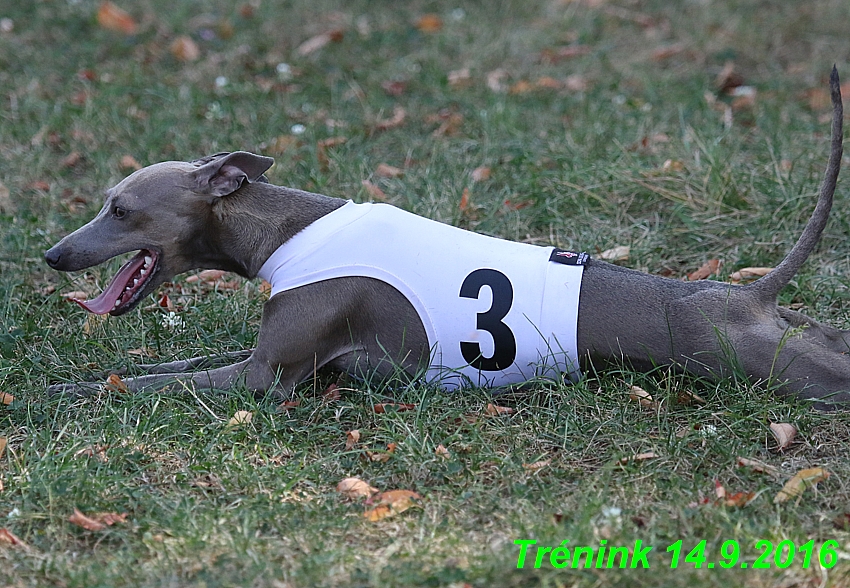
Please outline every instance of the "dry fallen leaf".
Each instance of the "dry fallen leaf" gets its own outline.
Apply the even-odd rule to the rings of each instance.
[[[171,44],[169,49],[173,56],[180,61],[187,62],[191,62],[197,60],[200,56],[200,50],[195,42],[188,36],[183,35],[176,38]]]
[[[8,188],[0,182],[0,214],[10,214],[14,212],[16,208],[10,197],[10,192]]]
[[[27,549],[30,547],[10,531],[5,528],[0,528],[0,546],[5,545]]]
[[[298,147],[300,141],[295,135],[280,135],[273,140],[267,147],[267,151],[272,155],[283,155],[287,150]]]
[[[348,451],[352,449],[360,439],[360,434],[359,430],[355,429],[355,430],[348,431],[346,435],[345,450]]]
[[[341,136],[337,136],[324,139],[317,142],[317,158],[323,169],[326,169],[330,161],[327,154],[328,150],[339,146],[347,142],[348,138]]]
[[[539,89],[554,90],[560,89],[563,83],[556,79],[549,76],[544,76],[537,79],[534,83],[535,87]]]
[[[417,405],[416,404],[396,403],[382,403],[376,404],[373,407],[374,412],[378,414],[382,414],[387,412],[391,409],[397,412],[407,411],[416,409]]]
[[[388,198],[385,192],[379,187],[368,180],[362,180],[361,184],[367,193],[372,199],[382,201],[386,201]]]
[[[336,29],[331,31],[317,35],[303,42],[297,49],[297,53],[301,56],[306,56],[311,54],[326,46],[332,42],[340,42],[344,37],[344,30],[340,29]]]
[[[481,166],[474,169],[471,174],[472,180],[475,182],[482,182],[490,179],[491,173],[491,168],[486,166]]]
[[[432,136],[436,137],[456,135],[459,131],[464,120],[463,114],[458,113],[450,113],[442,119],[440,126],[432,132]]]
[[[448,73],[447,79],[450,86],[455,87],[462,87],[468,85],[471,80],[470,68],[464,68],[459,70],[455,70]]]
[[[82,154],[77,151],[73,151],[61,160],[60,165],[63,168],[72,168],[78,165],[82,160]]]
[[[88,298],[88,294],[84,291],[72,291],[61,294],[62,297],[69,300],[75,299],[79,299],[84,300]]]
[[[668,59],[681,53],[687,48],[683,43],[675,43],[656,48],[652,53],[651,57],[653,61],[662,61]]]
[[[738,283],[747,280],[751,280],[766,275],[771,272],[774,268],[762,267],[747,267],[732,273],[729,277],[732,283]]]
[[[655,401],[649,393],[640,387],[636,386],[631,386],[629,391],[630,399],[638,402],[641,406],[654,409],[658,408],[661,405],[656,401]]]
[[[831,105],[830,91],[826,84],[823,84],[806,92],[806,96],[808,100],[810,108],[815,111],[821,111],[829,109]],[[850,96],[850,82],[844,82],[840,87],[842,97],[845,102]]]
[[[4,437],[0,437],[0,458],[2,458],[3,454],[4,454],[7,443],[7,439]]]
[[[781,471],[775,467],[760,461],[742,457],[737,457],[737,463],[739,467],[748,467],[759,473],[765,473],[777,477],[781,477],[782,475]]]
[[[505,92],[508,88],[506,81],[508,74],[506,70],[500,68],[489,72],[486,76],[486,84],[491,91],[500,93]]]
[[[533,90],[534,86],[529,82],[525,80],[521,80],[510,86],[509,91],[510,94],[524,94],[529,92]]]
[[[583,92],[587,90],[589,86],[587,79],[583,75],[577,74],[568,75],[564,82],[564,87],[571,92]]]
[[[726,496],[726,491],[724,486],[717,480],[715,480],[715,494],[718,499],[724,499]]]
[[[365,455],[370,461],[384,463],[390,459],[394,453],[397,447],[397,443],[388,443],[386,451],[365,451]]]
[[[469,209],[469,200],[470,192],[468,188],[464,188],[459,204],[459,209],[461,213],[466,213]]]
[[[495,416],[510,415],[516,412],[514,408],[499,406],[492,403],[488,403],[483,413],[487,416]]]
[[[385,163],[380,163],[375,170],[375,175],[382,177],[391,178],[396,178],[400,177],[404,175],[404,170],[390,165]]]
[[[625,261],[629,259],[630,251],[630,246],[618,246],[599,253],[596,257],[601,260],[612,262],[621,261]]]
[[[443,21],[439,15],[432,13],[428,13],[419,17],[416,22],[416,28],[422,32],[430,34],[438,32],[443,28]]]
[[[236,426],[251,423],[253,418],[253,412],[241,410],[236,412],[233,416],[228,422],[228,426]]]
[[[744,507],[756,496],[756,492],[738,492],[728,496],[721,502],[725,505],[731,507]]]
[[[552,459],[547,459],[531,463],[523,463],[522,466],[525,470],[530,471],[536,471],[541,469],[551,464]]]
[[[351,499],[368,498],[380,491],[357,477],[349,477],[340,481],[337,486],[337,491]]]
[[[381,87],[387,95],[396,97],[400,96],[404,94],[407,88],[407,82],[402,80],[389,80],[381,83]]]
[[[278,410],[287,411],[299,407],[301,402],[300,400],[289,400],[283,402],[278,405]]]
[[[95,513],[91,515],[86,515],[75,508],[73,513],[68,520],[72,523],[91,531],[99,531],[116,523],[124,523],[129,513],[123,513],[119,514],[113,513]]]
[[[126,12],[111,2],[105,1],[100,4],[97,14],[97,20],[99,25],[105,29],[124,34],[129,36],[135,34],[137,29],[137,25],[134,19]]]
[[[111,392],[115,392],[123,394],[128,394],[130,391],[126,384],[123,381],[117,374],[112,373],[108,377],[104,385],[104,390]]]
[[[405,109],[399,106],[394,106],[393,116],[388,119],[378,119],[373,127],[377,131],[383,131],[395,128],[400,126],[405,122],[407,114]]]
[[[322,397],[325,402],[333,402],[338,401],[341,397],[340,390],[338,384],[332,383],[322,392]]]
[[[8,405],[14,402],[15,398],[13,395],[5,392],[0,392],[0,402],[5,405]]]
[[[651,451],[642,453],[629,457],[625,457],[620,459],[618,463],[625,464],[631,461],[641,461],[655,458],[659,457],[655,452]]]
[[[130,155],[123,155],[119,162],[119,167],[123,170],[131,170],[135,171],[141,169],[142,167],[135,158]]]
[[[550,49],[544,49],[541,53],[541,63],[548,64],[556,63],[564,59],[569,59],[586,55],[591,52],[591,47],[587,45],[571,45]]]
[[[439,444],[435,450],[435,454],[439,457],[444,459],[448,459],[452,456],[449,451],[443,444]]]
[[[805,489],[809,487],[814,486],[819,482],[828,478],[831,474],[826,470],[819,467],[799,470],[793,477],[786,482],[784,486],[776,495],[773,502],[776,503],[781,503],[798,496],[801,496]]]
[[[375,522],[400,513],[416,505],[416,501],[423,499],[418,493],[408,490],[391,490],[374,495],[367,503],[374,504],[377,500],[377,506],[365,512],[364,515],[368,521]]]
[[[696,281],[705,279],[714,274],[717,274],[721,264],[720,260],[716,259],[711,259],[698,269],[687,276],[687,281]]]
[[[771,423],[769,427],[777,441],[778,445],[777,449],[781,450],[786,448],[792,443],[796,435],[797,431],[796,427],[794,425],[786,423]]]

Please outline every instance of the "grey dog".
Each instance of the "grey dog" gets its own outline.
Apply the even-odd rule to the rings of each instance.
[[[740,369],[754,381],[774,385],[779,392],[813,400],[822,408],[850,401],[850,334],[776,305],[777,293],[791,280],[816,245],[827,222],[842,157],[842,106],[837,73],[833,68],[830,84],[833,109],[831,151],[815,210],[797,243],[773,271],[751,284],[739,286],[713,281],[686,282],[653,276],[594,260],[585,263],[581,283],[576,340],[582,362],[625,362],[642,371],[664,364],[715,380]],[[274,160],[242,151],[214,155],[194,162],[162,162],[135,172],[107,191],[106,203],[94,219],[45,252],[49,266],[62,271],[82,270],[128,252],[138,251],[97,299],[80,303],[96,313],[125,314],[162,283],[190,270],[213,267],[253,279],[272,253],[312,223],[345,205],[344,200],[273,185],[264,178]],[[399,290],[374,277],[346,276],[317,282],[277,293],[265,305],[256,349],[243,361],[210,369],[206,357],[153,366],[150,373],[124,380],[131,392],[147,387],[189,386],[226,390],[240,381],[255,393],[270,392],[282,397],[322,366],[361,375],[366,369],[385,377],[400,369],[413,376],[429,363],[432,346],[417,310]],[[52,391],[92,391],[94,384],[57,384]]]

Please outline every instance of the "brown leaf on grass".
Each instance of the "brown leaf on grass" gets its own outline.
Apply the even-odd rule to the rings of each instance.
[[[0,402],[4,405],[8,405],[14,402],[15,398],[13,395],[5,392],[0,392]]]
[[[732,283],[734,284],[759,278],[764,276],[771,272],[774,268],[762,267],[747,267],[732,273],[729,277]]]
[[[374,495],[368,500],[367,504],[378,504],[373,508],[364,512],[364,517],[371,522],[376,522],[388,517],[396,515],[416,505],[418,501],[423,497],[414,491],[406,490],[391,490]]]
[[[301,402],[300,400],[288,400],[281,403],[277,407],[279,411],[286,411],[294,409],[300,406]]]
[[[687,405],[698,404],[702,405],[706,404],[705,400],[703,399],[693,391],[682,389],[677,392],[676,402],[681,405]]]
[[[541,53],[541,62],[545,64],[552,64],[566,59],[570,59],[586,55],[591,52],[591,47],[587,45],[582,45],[578,44],[548,49],[544,49]]]
[[[715,494],[718,499],[724,499],[726,496],[726,492],[725,487],[718,481],[720,480],[715,480]]]
[[[73,457],[76,458],[78,457],[95,458],[99,461],[104,463],[108,462],[108,457],[106,454],[106,447],[98,445],[92,445],[83,448],[75,452]]]
[[[72,168],[78,165],[82,160],[82,156],[80,152],[76,151],[73,151],[64,157],[60,163],[61,168]]]
[[[679,54],[686,50],[686,45],[683,43],[675,43],[673,44],[666,45],[656,48],[652,53],[650,58],[654,61],[663,61]]]
[[[471,81],[471,74],[469,68],[463,68],[458,70],[454,70],[448,73],[447,78],[449,85],[455,88],[463,87],[469,85]]]
[[[491,168],[486,166],[481,166],[474,169],[471,174],[472,180],[475,182],[482,182],[490,179],[491,175]]]
[[[522,466],[526,471],[537,471],[551,464],[552,459],[547,459],[531,463],[523,463]]]
[[[372,128],[376,131],[384,131],[398,127],[405,123],[407,115],[406,110],[399,106],[395,106],[394,108],[392,117],[385,119],[378,119]]]
[[[407,88],[407,82],[399,80],[388,80],[381,83],[381,87],[387,95],[391,96],[396,97],[400,96],[404,94]]]
[[[548,76],[544,76],[537,79],[534,83],[535,88],[543,90],[559,90],[562,86],[562,82],[552,77]]]
[[[488,403],[484,410],[484,414],[487,416],[497,416],[510,415],[514,413],[516,409],[509,407],[500,406],[492,403]]]
[[[395,403],[381,403],[373,405],[373,409],[376,414],[383,414],[392,410],[396,412],[402,412],[417,409],[417,404]]]
[[[64,298],[69,300],[78,299],[84,300],[88,297],[88,293],[84,291],[72,291],[64,293],[60,294]]]
[[[367,193],[370,197],[376,200],[382,201],[386,201],[388,198],[385,192],[379,187],[368,180],[362,180],[361,184]]]
[[[109,392],[114,392],[122,394],[129,394],[129,388],[117,374],[113,373],[108,376],[104,385],[104,389]]]
[[[504,205],[514,210],[519,210],[533,205],[533,202],[529,200],[518,201],[514,201],[510,199],[504,200]]]
[[[322,398],[324,402],[334,402],[340,400],[341,396],[340,392],[339,387],[336,383],[331,383],[322,393]]]
[[[134,19],[126,12],[111,2],[105,1],[100,4],[97,14],[97,21],[100,26],[108,30],[121,33],[129,36],[135,34],[137,30],[137,25]]]
[[[643,407],[654,409],[657,409],[660,405],[657,401],[656,402],[647,391],[638,386],[631,386],[629,393],[630,399],[639,403]]]
[[[10,197],[10,192],[8,188],[0,182],[0,213],[5,214],[9,214],[14,213],[16,208]]]
[[[189,62],[196,61],[200,56],[200,49],[190,36],[183,35],[176,38],[171,44],[169,48],[172,55],[178,60],[184,62]]]
[[[29,549],[29,546],[10,531],[5,528],[0,528],[0,546],[4,545],[14,547],[19,547],[25,549]]]
[[[443,27],[443,23],[442,19],[438,14],[432,13],[428,13],[419,17],[416,21],[415,26],[420,31],[427,34],[431,34],[439,32]]]
[[[356,477],[349,477],[340,481],[337,486],[337,491],[351,499],[368,498],[379,492],[379,490],[371,486],[364,481]]]
[[[787,481],[782,489],[778,492],[774,498],[774,503],[782,503],[792,498],[797,497],[802,495],[806,488],[816,486],[817,483],[826,479],[831,475],[828,471],[819,467],[800,470],[791,478]]]
[[[346,436],[345,449],[347,451],[351,450],[360,440],[360,434],[359,430],[355,429],[347,432]]]
[[[662,166],[662,170],[667,171],[680,172],[684,171],[685,167],[683,161],[677,160],[668,159],[663,162]]]
[[[323,48],[332,42],[339,42],[343,40],[345,31],[342,29],[334,29],[334,30],[316,35],[305,41],[296,49],[297,53],[302,57],[307,56]]]
[[[292,135],[281,135],[272,140],[271,142],[267,147],[267,151],[272,155],[283,155],[288,150],[295,148],[297,148],[300,142],[296,136]]]
[[[586,78],[578,73],[567,76],[564,82],[564,87],[571,92],[584,92],[589,88],[589,84]]]
[[[135,171],[141,169],[142,167],[135,158],[130,155],[125,155],[120,158],[119,164],[119,168],[123,170],[131,170]]]
[[[778,444],[777,449],[782,450],[788,447],[793,441],[796,435],[797,431],[796,427],[794,425],[787,423],[772,423],[768,426],[776,439]]]
[[[619,464],[626,464],[631,461],[641,461],[656,458],[660,456],[652,451],[640,453],[629,457],[624,457],[619,460]]]
[[[439,457],[444,459],[448,459],[452,456],[449,451],[443,444],[439,444],[435,450],[435,454]]]
[[[0,437],[0,458],[2,458],[3,454],[4,454],[7,443],[7,439],[4,437]]]
[[[610,262],[625,261],[629,259],[630,253],[630,246],[617,246],[615,247],[604,251],[595,256],[599,259]]]
[[[737,457],[737,465],[740,467],[748,467],[759,473],[765,473],[777,477],[781,477],[782,475],[781,471],[775,467],[760,461],[742,457]]]
[[[466,213],[469,209],[469,200],[470,192],[468,188],[464,188],[459,204],[459,209],[462,213]]]
[[[450,113],[442,122],[439,127],[432,132],[432,137],[451,136],[456,135],[459,131],[464,120],[463,114],[458,113]]]
[[[236,411],[227,424],[232,427],[250,424],[253,418],[253,413],[249,411],[242,410]]]
[[[534,89],[534,86],[529,82],[525,80],[521,80],[510,86],[509,90],[509,94],[513,94],[515,95],[528,93]]]
[[[757,95],[757,90],[751,86],[740,86],[733,89],[728,94],[733,97],[730,107],[734,111],[755,107]]]
[[[732,507],[737,507],[741,508],[745,506],[756,496],[756,492],[737,492],[727,496],[722,502],[725,506]]]
[[[176,312],[176,307],[175,307],[167,293],[163,292],[159,297],[157,301],[157,305],[158,307],[166,309],[171,312]]]
[[[823,111],[831,108],[831,101],[829,88],[825,84],[809,90],[805,93],[810,109],[814,111]],[[850,97],[850,82],[845,82],[840,85],[841,94],[845,103]]]
[[[71,523],[92,531],[100,531],[117,523],[124,523],[129,513],[94,513],[90,515],[86,515],[75,508],[73,513],[68,519]]]
[[[390,165],[385,163],[380,163],[375,170],[375,175],[382,177],[391,178],[398,178],[404,175],[404,170]]]
[[[719,94],[726,94],[731,90],[744,84],[745,81],[743,77],[735,71],[735,64],[730,60],[725,62],[723,67],[715,79],[715,86]]]
[[[386,451],[364,451],[365,455],[370,461],[374,462],[385,463],[391,458],[395,451],[397,447],[397,443],[388,443]]]
[[[317,158],[323,169],[327,169],[330,161],[327,152],[331,149],[343,144],[349,140],[345,137],[337,136],[324,139],[317,142]]]
[[[698,269],[687,276],[687,281],[696,281],[705,279],[712,275],[717,273],[720,267],[721,263],[719,259],[711,259]]]

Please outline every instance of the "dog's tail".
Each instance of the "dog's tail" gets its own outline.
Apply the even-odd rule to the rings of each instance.
[[[832,204],[843,151],[843,108],[837,69],[834,65],[830,78],[830,91],[833,110],[831,147],[829,159],[816,207],[812,215],[797,242],[783,260],[774,270],[755,282],[744,287],[761,301],[767,304],[774,303],[780,290],[791,281],[816,246],[826,225]]]

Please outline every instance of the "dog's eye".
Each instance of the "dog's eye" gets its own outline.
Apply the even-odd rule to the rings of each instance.
[[[119,219],[124,218],[127,213],[127,210],[122,208],[118,206],[114,206],[113,209],[112,213],[114,217]]]

